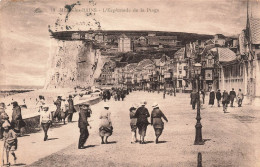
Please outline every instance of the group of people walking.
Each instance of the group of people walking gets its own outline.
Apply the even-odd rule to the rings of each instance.
[[[114,88],[110,89],[107,89],[103,91],[102,96],[104,101],[105,101],[109,100],[108,101],[112,98],[116,101],[124,101],[125,97],[131,92],[132,92],[132,89],[128,88]]]
[[[240,88],[236,94],[236,91],[234,89],[233,87],[232,89],[229,93],[225,90],[221,93],[222,92],[218,89],[216,93],[215,93],[213,89],[209,94],[209,106],[210,104],[213,108],[215,101],[216,98],[218,106],[219,108],[221,103],[222,103],[224,113],[228,112],[227,111],[228,104],[230,104],[230,107],[234,107],[234,101],[237,100],[238,106],[239,108],[240,106],[241,108],[244,97],[244,94],[243,94],[241,89]],[[195,108],[198,98],[200,101],[201,105],[204,104],[205,94],[202,90],[199,95],[195,90],[193,91],[192,91],[190,95],[191,101],[192,109],[196,109]]]
[[[159,105],[156,103],[153,104],[153,109],[151,115],[151,123],[150,123],[149,123],[148,119],[150,116],[150,115],[147,108],[144,106],[147,104],[145,101],[141,103],[139,108],[137,104],[133,105],[130,109],[130,124],[132,135],[132,139],[131,143],[133,143],[137,142],[136,132],[137,130],[138,129],[140,137],[140,141],[139,139],[140,144],[145,144],[145,139],[147,127],[150,124],[151,124],[154,128],[156,139],[155,141],[156,145],[159,141],[159,138],[161,135],[164,128],[164,122],[162,121],[162,117],[167,123],[168,121],[168,120],[161,110],[159,109]]]
[[[0,103],[0,139],[4,141],[4,146],[3,144],[4,150],[2,153],[2,156],[6,155],[7,166],[10,166],[9,158],[9,154],[10,152],[14,159],[14,163],[16,163],[17,158],[15,154],[16,149],[17,151],[18,142],[17,137],[20,136],[21,128],[25,126],[25,124],[23,120],[22,119],[21,109],[17,102],[15,101],[13,102],[12,103],[13,107],[12,111],[13,110],[12,114],[11,121],[9,121],[9,117],[7,113],[5,112],[6,108],[6,107],[5,103]]]

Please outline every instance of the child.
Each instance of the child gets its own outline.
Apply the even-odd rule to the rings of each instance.
[[[14,165],[16,162],[17,158],[14,152],[17,148],[17,136],[15,132],[11,129],[10,128],[10,123],[9,125],[8,121],[4,121],[6,122],[2,125],[4,129],[4,135],[3,133],[4,139],[3,137],[4,141],[4,147],[6,151],[6,155],[7,165],[11,166],[10,165],[9,158],[9,151],[14,158]]]
[[[130,113],[130,125],[131,129],[132,137],[131,143],[134,144],[136,141],[137,143],[136,133],[137,127],[136,122],[137,124],[137,119],[135,115],[136,111],[136,109],[139,107],[135,104],[129,109]]]

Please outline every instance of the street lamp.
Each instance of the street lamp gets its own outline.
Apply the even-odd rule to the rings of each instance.
[[[197,81],[198,87],[197,85],[198,90],[197,105],[197,114],[196,118],[197,122],[195,126],[196,131],[195,142],[194,140],[194,145],[203,145],[204,143],[203,139],[202,138],[202,126],[200,122],[201,118],[200,113],[200,92],[199,94],[200,86],[200,82],[201,68],[202,68],[200,63],[196,63],[194,66],[194,72],[197,79]]]

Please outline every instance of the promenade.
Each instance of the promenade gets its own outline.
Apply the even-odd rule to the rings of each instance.
[[[105,102],[101,102],[95,105],[91,106],[93,113],[90,122],[91,127],[90,132],[90,136],[86,143],[87,148],[82,150],[77,150],[77,145],[79,134],[79,130],[77,126],[78,113],[74,114],[73,122],[65,125],[56,125],[56,128],[50,129],[48,141],[44,142],[42,132],[31,134],[24,137],[18,138],[17,165],[40,166],[93,166],[97,167],[110,166],[159,166],[196,167],[198,153],[202,152],[202,165],[209,167],[255,167],[260,166],[260,145],[257,141],[260,137],[259,129],[260,125],[259,120],[260,117],[259,110],[248,105],[241,107],[228,108],[229,113],[223,114],[222,107],[218,108],[216,104],[212,107],[208,106],[208,98],[206,98],[204,107],[201,111],[202,134],[205,141],[205,145],[193,145],[195,137],[196,111],[191,109],[189,94],[183,94],[177,93],[176,97],[167,95],[163,100],[163,94],[143,92],[136,91],[126,97],[125,101],[114,101],[113,99],[107,102],[110,106],[114,131],[112,136],[108,139],[110,143],[106,145],[102,145],[98,134],[99,122],[98,118]],[[154,131],[152,126],[148,126],[147,134],[146,138],[147,144],[141,145],[139,143],[131,144],[131,135],[129,123],[129,108],[134,103],[138,103],[144,100],[148,101],[147,108],[151,114],[153,102],[158,102],[160,107],[170,122],[165,123],[165,128],[160,140],[160,144],[155,144],[155,140]]]

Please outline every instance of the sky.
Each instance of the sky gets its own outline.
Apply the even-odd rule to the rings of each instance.
[[[103,30],[150,30],[161,31],[184,32],[206,34],[214,34],[221,33],[225,35],[237,35],[246,27],[246,12],[247,6],[246,1],[238,0],[142,0],[97,0],[94,2],[85,0],[80,2],[81,5],[74,6],[74,9],[79,9],[82,11],[72,11],[69,16],[69,21],[65,24],[72,24],[78,22],[84,22],[91,17],[99,21]],[[47,68],[47,61],[49,56],[50,40],[50,35],[48,31],[48,24],[53,28],[58,17],[64,20],[67,12],[61,11],[66,4],[72,4],[77,2],[78,0],[19,0],[0,0],[0,85],[44,85]],[[256,17],[260,16],[260,0],[251,0],[249,4],[249,15]],[[86,11],[90,9],[96,9],[95,16],[86,16]],[[122,10],[127,10],[131,12],[122,12]],[[121,11],[115,11],[116,9]]]

